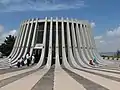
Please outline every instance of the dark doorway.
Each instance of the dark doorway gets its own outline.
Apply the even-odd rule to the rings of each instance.
[[[40,59],[41,55],[41,51],[43,50],[39,49],[34,49],[33,52],[35,55],[35,63],[38,63]]]

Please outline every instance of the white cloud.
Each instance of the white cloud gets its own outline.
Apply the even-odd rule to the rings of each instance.
[[[95,36],[94,38],[95,40],[99,40],[103,38],[102,36]]]
[[[91,26],[93,29],[96,25],[95,22],[91,22]]]
[[[0,27],[0,34],[4,29],[4,28],[1,24]]]
[[[114,29],[115,30],[111,30],[107,31],[107,36],[117,37],[115,36],[120,37],[120,25],[119,27]]]
[[[2,25],[0,25],[0,44],[4,42],[5,38],[9,35],[13,35],[16,36],[17,32],[16,30],[11,30],[7,32],[4,30],[4,26]]]
[[[15,30],[11,30],[11,32],[10,30],[8,34],[10,35],[14,35],[14,37],[17,33],[17,31]]]
[[[83,0],[73,0],[75,1],[71,0],[0,0],[0,11],[5,11],[9,12],[14,11],[24,11],[28,10],[26,11],[31,10],[39,11],[52,10],[59,10],[64,9],[79,8],[84,7],[86,6]]]
[[[103,35],[97,36],[94,37],[96,44],[97,47],[100,52],[116,52],[119,48],[120,50],[120,26],[112,30],[106,31],[106,33],[101,34]]]
[[[103,40],[101,40],[100,43],[105,43],[105,41]]]

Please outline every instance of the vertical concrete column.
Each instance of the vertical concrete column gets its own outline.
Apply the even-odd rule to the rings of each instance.
[[[52,30],[53,22],[53,18],[51,16],[50,25],[50,30],[49,43],[49,48],[48,57],[48,61],[46,62],[48,62],[52,60],[52,35],[53,31]],[[49,64],[47,63],[47,67],[49,67]]]
[[[38,18],[36,18],[35,22],[35,26],[33,36],[31,45],[30,54],[31,55],[33,51],[33,49],[35,45],[35,38],[37,30],[38,20]]]
[[[87,46],[87,50],[88,54],[93,61],[94,55],[93,57],[91,50],[90,52],[91,43],[89,41],[90,38],[88,38],[89,34],[88,32],[87,34],[87,29],[88,31],[87,27],[87,23],[85,23],[84,27],[84,31],[85,39]]]
[[[89,31],[89,35],[91,43],[91,48],[94,54],[94,55],[97,59],[97,61],[101,62],[99,63],[103,62],[103,60],[98,53],[95,43],[95,41],[93,37],[91,32],[92,32],[91,26],[89,25],[88,24]]]
[[[92,55],[93,59],[94,59],[95,56],[97,60],[98,62],[98,59],[93,50],[94,45],[93,44],[92,39],[94,39],[90,36],[90,32],[91,32],[89,27],[90,25],[88,23],[86,29],[87,29],[86,32],[87,34],[90,47],[89,50]]]
[[[62,22],[62,64],[65,66],[70,67],[69,62],[68,64],[66,53],[65,48],[68,48],[66,47],[65,46],[65,39],[64,26],[64,18],[63,17],[61,18]]]
[[[78,67],[78,65],[75,60],[72,52],[71,40],[70,36],[70,32],[69,19],[67,17],[67,39],[68,51],[68,60],[71,65],[71,66],[76,67]]]
[[[23,45],[21,45],[23,37],[25,32],[26,24],[27,21],[24,22],[24,27],[23,28],[20,36],[17,43],[18,45],[17,44],[16,49],[13,59],[12,57],[12,61],[15,59],[18,54],[19,51],[20,53],[21,47]]]
[[[23,56],[24,58],[27,53],[30,42],[30,40],[32,29],[34,21],[34,19],[32,19],[31,22],[31,24],[28,37],[27,43],[25,49]]]
[[[79,21],[78,22],[80,25],[79,29],[80,39],[81,45],[82,47],[80,49],[83,59],[83,62],[89,66],[91,66],[87,63],[89,63],[89,59],[86,53],[85,47],[84,38],[82,31],[83,31],[83,27],[82,26],[83,22]]]
[[[91,58],[88,53],[87,49],[87,45],[85,39],[86,38],[85,34],[83,30],[85,30],[84,27],[84,22],[82,25],[81,33],[83,41],[83,46],[84,54],[85,54],[87,59],[90,60]]]
[[[15,56],[14,61],[12,63],[16,62],[18,60],[18,58],[20,58],[21,54],[24,52],[24,48],[25,48],[25,43],[27,39],[27,36],[29,32],[28,31],[29,31],[28,28],[30,24],[29,22],[30,22],[30,19],[27,22],[28,25],[27,26],[26,30],[25,30],[25,36],[24,36],[21,39],[23,38],[23,42],[20,42],[20,44],[19,44],[20,46],[19,46],[19,50],[17,52],[16,56]],[[21,45],[22,45],[22,46]],[[21,47],[20,46],[21,46]],[[20,51],[19,51],[20,50]],[[16,58],[16,59],[15,59]]]
[[[12,50],[9,56],[8,55],[8,59],[10,56],[13,57],[13,55],[16,49],[17,42],[18,42],[20,37],[22,33],[23,26],[23,22],[22,24],[21,22],[20,29],[17,36]]]
[[[88,63],[88,62],[84,54],[84,52],[82,46],[82,38],[80,32],[81,29],[79,28],[78,24],[82,24],[80,23],[76,20],[76,33],[78,45],[78,49],[79,55],[81,59],[81,60],[78,61],[82,64],[80,65],[84,65],[82,66],[87,67]],[[87,61],[87,62],[86,63],[86,61]]]
[[[45,56],[45,52],[46,48],[45,45],[46,47],[46,39],[47,35],[46,37],[47,31],[47,24],[48,20],[46,16],[45,21],[44,29],[43,42],[43,46],[41,54],[41,57],[38,63],[39,65],[36,66],[41,66],[43,64]],[[47,61],[47,68],[49,68],[49,66],[51,63],[51,61]]]
[[[56,54],[56,59],[55,63],[57,64],[55,64],[57,69],[58,68],[60,67],[59,54],[59,44],[58,39],[59,41],[58,34],[58,18],[56,18],[56,51],[55,56]]]
[[[29,34],[29,30],[30,22],[30,18],[27,23],[28,25],[26,29],[25,36],[23,41],[22,48],[25,47],[25,42],[26,42],[28,38],[27,37]]]
[[[74,24],[74,20],[72,18],[72,28],[71,33],[72,37],[73,49],[74,56],[75,60],[77,63],[77,64],[82,65],[80,63],[81,59],[78,52],[77,40],[75,32],[77,30],[73,27],[75,27]]]
[[[74,20],[72,18],[72,31],[71,29],[72,33],[72,38],[74,42],[73,43],[73,48],[77,48],[77,44],[75,34],[74,24]]]

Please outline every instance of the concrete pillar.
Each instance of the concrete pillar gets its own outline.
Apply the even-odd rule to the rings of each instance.
[[[72,41],[73,45],[73,51],[75,60],[77,64],[81,66],[81,63],[80,62],[82,61],[79,54],[78,49],[77,40],[75,32],[77,30],[73,27],[75,27],[74,24],[74,20],[72,18],[72,28],[71,33],[72,35],[72,39],[73,43]]]
[[[33,36],[31,45],[30,54],[31,55],[33,51],[33,49],[35,45],[35,40],[37,29],[38,22],[38,18],[36,18],[35,22],[35,26]]]
[[[80,26],[79,28],[77,25],[78,31],[77,35],[78,33],[77,37],[78,35],[79,37],[80,49],[79,47],[80,51],[79,49],[80,53],[80,54],[82,58],[83,64],[84,62],[87,66],[91,66],[89,63],[89,61],[85,51],[84,40],[83,39],[84,37],[82,31],[83,31],[83,27],[82,26],[83,22],[78,21],[76,22],[81,25]]]
[[[12,61],[16,58],[21,49],[22,44],[21,46],[22,42],[26,29],[25,30],[26,26],[26,22],[28,21],[25,21],[24,24],[24,26],[22,30],[21,35],[19,39],[19,44],[17,41],[18,45],[17,44],[16,49],[14,57],[13,56]]]
[[[8,59],[11,55],[12,58],[16,50],[16,47],[18,43],[16,42],[18,42],[21,35],[22,34],[23,24],[21,22],[20,29],[17,36],[12,50],[9,56],[8,55]]]
[[[53,34],[52,28],[53,22],[53,18],[51,16],[50,25],[50,31],[49,42],[49,46],[48,57],[48,61],[46,62],[53,60],[52,59],[52,32]],[[47,63],[47,67],[49,67],[49,64]]]
[[[65,46],[65,39],[64,26],[64,18],[63,17],[61,18],[62,22],[62,64],[65,66],[70,67],[70,66],[67,59],[66,54],[65,48],[68,48],[66,47]]]
[[[86,32],[88,31],[87,28],[86,22],[84,26],[84,30],[83,33],[84,31],[84,36],[86,43],[87,46],[86,51],[87,51],[90,58],[92,60],[94,59],[94,55],[93,57],[91,50],[90,52],[91,43],[89,41],[89,37],[88,39],[89,33]]]
[[[89,65],[88,62],[84,61],[86,60],[86,58],[84,54],[84,52],[82,46],[82,40],[81,35],[79,31],[82,30],[78,27],[78,23],[79,23],[76,19],[76,34],[78,46],[77,45],[78,49],[79,55],[81,59],[81,60],[78,61],[85,67],[88,67],[85,65]]]
[[[46,43],[46,39],[47,35],[46,37],[47,31],[47,16],[45,19],[44,31],[43,40],[43,46],[40,59],[38,63],[38,66],[41,66],[43,64],[45,56],[45,54],[46,46],[45,48]],[[48,59],[52,57],[48,56],[47,63],[47,68],[49,68],[49,66],[51,63],[51,59]],[[36,23],[37,23],[37,22],[36,21]]]
[[[28,38],[27,37],[29,33],[28,34],[29,30],[28,29],[30,24],[30,20],[28,20],[27,23],[28,24],[26,29],[25,32],[25,36],[23,36],[23,42],[20,42],[20,45],[22,45],[22,47],[19,47],[19,50],[18,50],[16,55],[12,62],[13,63],[15,63],[18,59],[18,57],[19,59],[21,55],[22,56],[24,52],[25,48],[25,42],[26,42]],[[20,50],[20,53],[19,51]]]
[[[71,40],[70,35],[70,28],[69,23],[70,23],[67,17],[67,40],[68,52],[68,60],[70,65],[71,63],[71,66],[76,67],[78,67],[78,65],[75,60],[72,52]]]
[[[56,63],[55,61],[56,68],[60,68],[60,64],[59,53],[59,44],[58,39],[59,41],[58,34],[58,18],[56,18],[56,53],[55,51],[56,61],[55,59]]]
[[[25,46],[25,50],[23,55],[21,56],[25,57],[28,51],[28,48],[30,44],[30,39],[32,31],[33,23],[34,23],[34,19],[32,19],[31,22],[31,24],[28,36],[27,43]]]
[[[84,31],[84,25],[82,21],[81,30],[80,29],[81,33],[81,34],[83,42],[81,43],[83,43],[83,47],[84,53],[85,56],[88,61],[87,61],[88,63],[90,59],[91,61],[91,58],[88,53],[87,49],[87,45],[85,39],[86,36],[85,35],[83,29]]]

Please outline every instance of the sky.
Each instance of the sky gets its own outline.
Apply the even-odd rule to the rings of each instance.
[[[120,0],[77,0],[0,0],[0,43],[2,43],[5,39],[6,36],[10,34],[15,35],[17,35],[18,30],[19,32],[20,23],[24,20],[30,19],[31,18],[35,18],[40,17],[38,18],[51,17],[57,17],[72,18],[82,20],[87,20],[89,21],[91,25],[93,30],[92,30],[96,44],[97,47],[99,52],[116,52],[118,48],[119,50],[120,48],[120,5]]]

